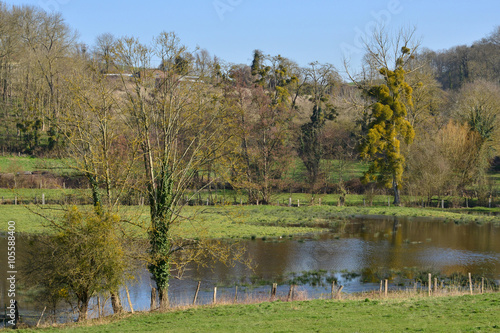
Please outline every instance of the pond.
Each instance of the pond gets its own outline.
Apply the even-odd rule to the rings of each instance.
[[[344,287],[342,291],[348,293],[378,289],[381,278],[389,278],[393,286],[401,285],[401,278],[417,279],[421,272],[448,275],[455,273],[471,274],[495,280],[500,280],[500,228],[490,224],[479,225],[473,223],[462,225],[424,218],[365,217],[339,223],[334,229],[307,237],[265,240],[259,239],[243,241],[249,255],[258,265],[252,270],[242,265],[229,267],[219,264],[211,268],[192,267],[181,280],[171,280],[169,295],[173,304],[188,304],[192,302],[198,281],[202,281],[198,300],[199,304],[212,302],[213,286],[218,286],[219,299],[233,299],[238,285],[238,296],[241,300],[248,295],[269,295],[272,283],[278,283],[278,294],[286,294],[291,283],[298,284],[297,290],[310,297],[319,297],[330,293],[332,279]],[[145,268],[129,286],[131,301],[136,310],[149,310],[151,286],[155,285],[150,279],[149,274]],[[7,281],[5,260],[7,244],[5,238],[0,238],[1,260],[0,271],[1,305],[3,309],[6,299]],[[19,301],[22,312],[36,312],[35,304],[25,304],[22,297]],[[21,237],[18,241],[18,259],[22,260],[24,242]],[[122,303],[128,308],[124,292]],[[43,302],[37,302],[37,307],[41,306]]]

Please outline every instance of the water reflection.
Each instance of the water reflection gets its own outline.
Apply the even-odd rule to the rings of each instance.
[[[170,296],[174,303],[191,303],[197,282],[202,280],[202,288],[199,298],[199,303],[208,303],[211,299],[211,288],[216,285],[225,285],[229,287],[220,291],[229,295],[233,292],[233,285],[250,285],[257,280],[264,280],[268,282],[284,283],[293,273],[324,270],[329,272],[345,286],[343,292],[354,292],[378,287],[378,271],[395,271],[411,268],[449,274],[457,272],[483,275],[495,279],[500,279],[500,228],[490,224],[480,225],[475,224],[459,225],[426,219],[388,218],[360,218],[341,224],[333,230],[305,239],[280,239],[268,241],[258,240],[246,241],[247,255],[253,258],[257,264],[253,271],[242,265],[229,267],[219,264],[212,268],[192,267],[186,274],[184,280],[172,280],[170,284]],[[148,309],[150,302],[150,289],[153,284],[146,269],[138,274],[135,282],[130,285],[130,296],[136,309]],[[4,306],[6,299],[6,269],[4,258],[0,266],[1,292],[0,306]],[[311,296],[330,291],[328,286],[316,287],[304,286]],[[24,243],[22,239],[18,239],[18,259],[22,261]],[[6,244],[5,238],[0,238],[1,257],[5,258]],[[346,275],[345,272],[357,272],[363,275],[356,278]],[[269,286],[257,287],[254,291],[268,292]],[[280,286],[278,291],[286,292],[286,286]],[[26,306],[32,309],[33,305]]]

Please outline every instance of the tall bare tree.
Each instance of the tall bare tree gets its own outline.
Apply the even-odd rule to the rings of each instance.
[[[141,44],[136,38],[124,38],[118,41],[116,55],[122,65],[135,74],[131,77],[122,76],[122,87],[125,96],[122,108],[128,112],[130,126],[134,129],[143,159],[146,192],[149,200],[151,225],[149,231],[150,250],[149,269],[157,285],[161,307],[168,306],[168,287],[172,269],[182,270],[187,263],[200,257],[202,251],[223,260],[228,260],[230,249],[222,250],[213,243],[198,239],[185,239],[175,232],[176,225],[182,221],[181,213],[183,201],[195,175],[218,157],[222,149],[231,137],[230,124],[233,120],[233,116],[225,106],[221,92],[202,81],[192,80],[190,75],[192,68],[188,67],[179,72],[177,59],[188,52],[174,33],[161,33],[155,40],[152,46]],[[151,56],[161,59],[160,69],[151,69]],[[176,261],[175,254],[182,250],[182,260]]]

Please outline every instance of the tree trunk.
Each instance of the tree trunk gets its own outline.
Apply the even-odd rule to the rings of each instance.
[[[160,288],[158,292],[159,294],[159,308],[162,309],[166,309],[169,307],[168,290],[168,286],[166,287],[161,289]]]
[[[400,197],[398,185],[397,181],[393,178],[393,186],[394,196],[394,200],[393,204],[396,206],[400,206]]]
[[[112,291],[111,293],[110,291],[111,297],[111,302],[113,310],[113,311],[115,314],[119,314],[123,312],[123,307],[120,300],[119,293],[116,291]]]
[[[77,294],[78,299],[79,303],[78,309],[79,313],[78,322],[86,321],[87,319],[88,308],[89,298],[88,293],[85,291],[79,295]]]

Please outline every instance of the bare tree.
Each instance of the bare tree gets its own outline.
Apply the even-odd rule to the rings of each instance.
[[[197,260],[202,256],[200,250],[224,261],[239,256],[238,252],[230,254],[230,248],[222,248],[217,244],[199,239],[185,239],[175,232],[177,224],[183,221],[181,213],[185,197],[195,175],[216,159],[232,135],[231,124],[233,116],[225,106],[220,91],[200,81],[186,80],[193,68],[187,68],[186,76],[178,70],[175,59],[188,52],[174,33],[161,33],[155,40],[152,46],[143,45],[135,38],[125,38],[118,41],[115,53],[120,62],[137,74],[130,78],[122,76],[122,88],[125,94],[122,109],[128,112],[128,122],[133,130],[138,141],[143,159],[146,192],[149,200],[151,226],[149,230],[150,252],[149,269],[157,285],[161,307],[168,307],[168,286],[172,268],[181,273],[187,263]],[[153,55],[163,61],[159,70],[151,69],[150,60]],[[182,250],[182,259],[174,255]]]
[[[100,62],[104,64],[102,69],[103,73],[108,73],[113,60],[113,49],[117,41],[115,37],[110,33],[105,33],[96,37],[95,43],[94,50],[95,55]]]

